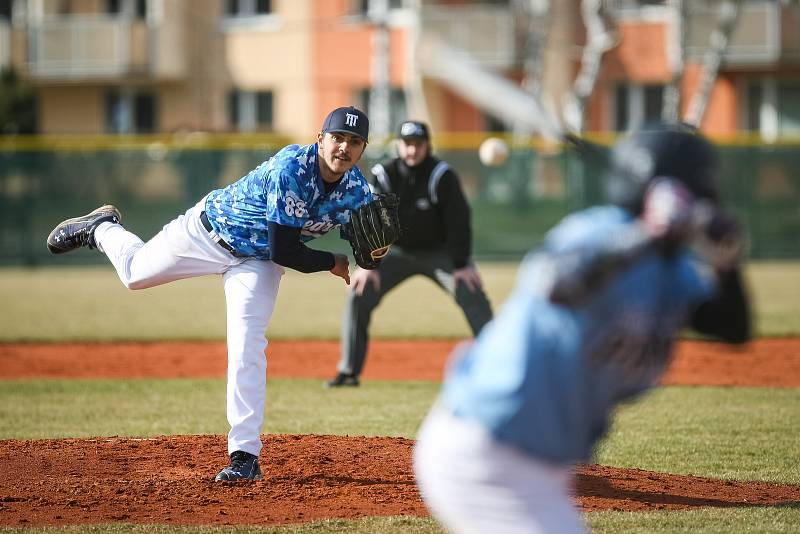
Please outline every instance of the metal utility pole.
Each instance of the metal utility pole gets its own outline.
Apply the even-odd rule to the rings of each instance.
[[[571,93],[566,97],[564,104],[564,118],[567,125],[572,131],[579,133],[583,131],[584,127],[586,105],[594,90],[604,53],[615,46],[617,42],[616,31],[603,9],[603,0],[582,0],[581,5],[582,18],[586,29],[586,43],[583,48],[580,68],[573,85]]]
[[[549,33],[549,10],[550,6],[548,0],[514,0],[512,4],[517,34],[517,45],[521,52],[521,56],[523,76],[521,86],[524,91],[538,98],[541,94],[544,65],[543,59]],[[514,136],[518,141],[527,139],[533,133],[530,127],[519,121],[513,123]]]
[[[407,42],[406,82],[404,89],[407,117],[416,120],[431,121],[423,88],[422,72],[419,66],[418,52],[422,31],[422,0],[408,0],[406,4],[412,14],[412,18],[408,29],[409,35]]]
[[[374,28],[372,39],[373,52],[372,59],[372,85],[369,95],[369,111],[371,138],[375,147],[380,147],[387,141],[391,130],[390,119],[390,37],[388,23],[389,5],[387,0],[370,0],[368,8],[368,18],[373,22]]]
[[[685,122],[698,128],[700,127],[704,116],[713,86],[716,80],[723,56],[729,43],[730,36],[736,26],[740,9],[741,0],[726,0],[721,3],[718,24],[710,38],[710,47],[704,58],[704,71],[698,89],[690,103]]]
[[[676,122],[680,119],[681,101],[681,90],[685,65],[686,49],[686,41],[687,3],[683,0],[669,0],[669,5],[674,19],[667,32],[667,54],[672,76],[669,84],[665,85],[661,116],[664,121],[671,122]]]

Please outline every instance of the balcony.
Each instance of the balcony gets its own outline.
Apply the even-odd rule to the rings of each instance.
[[[42,80],[60,81],[93,80],[115,80],[128,77],[145,77],[151,79],[164,80],[180,78],[185,75],[186,65],[181,27],[174,22],[151,26],[144,21],[98,15],[81,15],[44,20],[28,26],[28,66],[30,77]]]
[[[778,2],[770,1],[753,1],[741,3],[737,25],[732,34],[724,59],[727,67],[755,65],[764,65],[779,62],[800,62],[800,5],[782,5]],[[687,52],[690,57],[701,57],[709,48],[710,37],[716,26],[718,18],[717,10],[698,5],[693,7],[687,29]]]
[[[466,5],[427,5],[423,7],[420,19],[422,37],[433,37],[467,53],[473,60],[486,67],[500,69],[512,68],[515,57],[515,36],[514,23],[508,6],[496,6],[488,4],[470,4]]]

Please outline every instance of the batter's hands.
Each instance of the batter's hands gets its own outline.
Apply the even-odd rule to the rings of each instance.
[[[738,267],[744,254],[745,248],[744,234],[741,226],[732,215],[717,210],[709,218],[698,238],[696,243],[701,253],[718,272],[727,272]]]
[[[453,271],[454,284],[457,289],[459,283],[463,283],[470,292],[474,293],[482,287],[482,281],[476,269],[471,266],[466,266]]]
[[[343,279],[347,285],[350,285],[349,264],[349,260],[347,256],[343,254],[334,253],[335,263],[334,267],[329,271],[334,275],[343,278]]]
[[[356,295],[361,296],[366,288],[368,284],[372,284],[374,289],[376,292],[380,290],[380,273],[376,270],[370,270],[359,268],[353,273],[353,280],[352,289]]]
[[[694,197],[687,187],[677,179],[666,177],[656,177],[645,193],[643,213],[641,217],[647,230],[654,238],[666,243],[676,244],[685,241],[692,233],[694,229]]]

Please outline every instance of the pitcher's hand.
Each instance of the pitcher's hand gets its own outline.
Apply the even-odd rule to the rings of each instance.
[[[349,260],[347,256],[343,254],[334,253],[335,263],[334,267],[329,271],[334,275],[340,277],[344,280],[347,285],[350,285],[349,264]]]

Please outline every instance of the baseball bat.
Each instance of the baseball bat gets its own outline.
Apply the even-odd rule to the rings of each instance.
[[[417,62],[418,67],[426,76],[436,79],[464,98],[472,102],[507,123],[520,125],[539,134],[548,141],[564,143],[584,155],[604,153],[604,149],[566,128],[560,119],[547,108],[535,94],[525,91],[508,79],[484,69],[465,52],[452,47],[440,40],[432,37],[424,37],[419,41]]]
[[[433,37],[426,37],[421,39],[418,49],[417,63],[421,71],[427,76],[438,80],[466,99],[476,104],[498,118],[509,124],[518,124],[537,132],[549,141],[557,142],[564,141],[567,133],[560,120],[546,109],[536,96],[523,90],[508,79],[485,70],[470,57],[468,53],[458,50]]]

